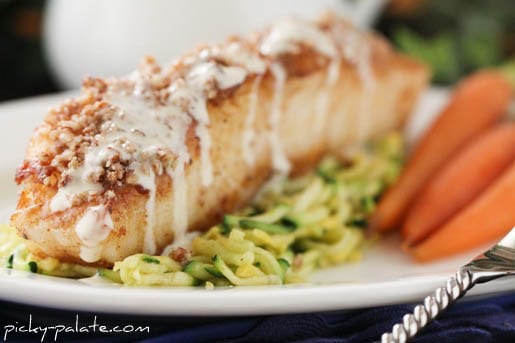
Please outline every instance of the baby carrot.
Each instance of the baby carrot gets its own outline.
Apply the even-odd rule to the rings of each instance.
[[[506,111],[512,95],[512,89],[509,83],[501,73],[493,71],[482,71],[471,75],[463,80],[458,86],[452,97],[450,102],[418,144],[398,180],[391,189],[386,192],[379,204],[372,221],[372,228],[381,231],[387,231],[398,227],[404,218],[407,209],[423,186],[446,161],[450,160],[455,153],[468,142],[498,121]]]
[[[468,206],[421,243],[408,250],[417,261],[424,262],[448,256],[452,254],[462,252],[501,237],[509,231],[515,224],[515,161],[509,167],[490,187]]]
[[[402,228],[402,233],[405,245],[411,245],[420,241],[428,236],[433,230],[441,225],[471,202],[495,180],[515,159],[515,123],[507,123],[495,127],[485,133],[476,141],[469,144],[446,166],[441,169],[433,179],[429,180],[422,192],[417,198],[413,206],[408,212],[406,219]]]

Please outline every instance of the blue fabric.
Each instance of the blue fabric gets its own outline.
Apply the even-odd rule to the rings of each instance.
[[[150,325],[150,334],[87,335],[74,333],[60,335],[58,341],[66,342],[70,341],[81,342],[93,341],[98,342],[117,342],[136,341],[148,343],[175,342],[230,342],[234,343],[247,342],[349,343],[354,342],[370,342],[377,341],[382,333],[391,329],[392,325],[398,322],[404,314],[411,311],[414,305],[397,305],[349,311],[272,316],[229,318],[157,318],[98,315],[98,321],[105,325],[124,324],[133,324]],[[452,342],[515,342],[515,292],[494,297],[458,302],[435,321],[412,342],[421,343]],[[63,322],[66,318],[71,323],[77,314],[63,311],[56,312],[44,309],[25,308],[19,309],[16,305],[0,303],[2,328],[8,323],[28,321],[28,313],[32,313],[35,321],[54,324]],[[23,333],[11,334],[6,341],[15,342],[40,341],[40,336]],[[92,319],[93,314],[80,313],[81,323]],[[52,342],[54,337],[47,337],[45,341]]]

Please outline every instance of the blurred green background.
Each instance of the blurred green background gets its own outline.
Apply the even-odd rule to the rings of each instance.
[[[440,84],[447,84],[455,82],[461,76],[479,68],[500,65],[515,55],[515,0],[393,0],[378,24],[376,28],[384,33],[403,51],[424,61],[433,67],[433,82]]]
[[[376,28],[392,40],[399,49],[426,62],[433,67],[434,74],[433,81],[442,85],[454,83],[463,75],[479,68],[504,64],[515,56],[515,0],[392,0],[387,9],[377,23]],[[57,91],[59,89],[46,64],[41,43],[43,0],[0,0],[0,101],[15,98]]]

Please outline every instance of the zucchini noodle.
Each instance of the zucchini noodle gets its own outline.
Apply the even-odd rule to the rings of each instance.
[[[285,178],[267,186],[258,195],[252,205],[238,213],[225,215],[221,223],[193,239],[187,260],[179,262],[168,256],[132,255],[116,263],[112,269],[96,268],[61,262],[51,257],[42,258],[31,254],[26,247],[25,240],[17,235],[15,230],[5,225],[0,225],[0,263],[9,268],[56,276],[76,278],[91,276],[95,274],[115,282],[131,286],[204,286],[210,288],[215,286],[274,285],[301,282],[313,271],[334,265],[359,260],[364,240],[364,229],[381,193],[394,181],[399,174],[403,158],[403,142],[399,133],[390,133],[368,144],[361,150],[342,162],[333,157],[326,157],[313,172],[297,178]]]

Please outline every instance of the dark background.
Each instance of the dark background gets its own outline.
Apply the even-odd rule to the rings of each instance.
[[[451,84],[467,73],[478,68],[501,65],[514,58],[515,50],[515,0],[392,0],[387,10],[375,27],[389,37],[397,47],[407,53],[425,61],[433,67],[434,74],[433,81],[439,84]],[[43,13],[45,1],[37,0],[0,0],[0,101],[57,91],[59,88],[46,64],[41,42]]]
[[[41,37],[42,12],[44,1],[32,0],[0,0],[0,101],[20,97],[52,92],[58,90],[57,86],[51,75],[45,62],[42,46]]]

